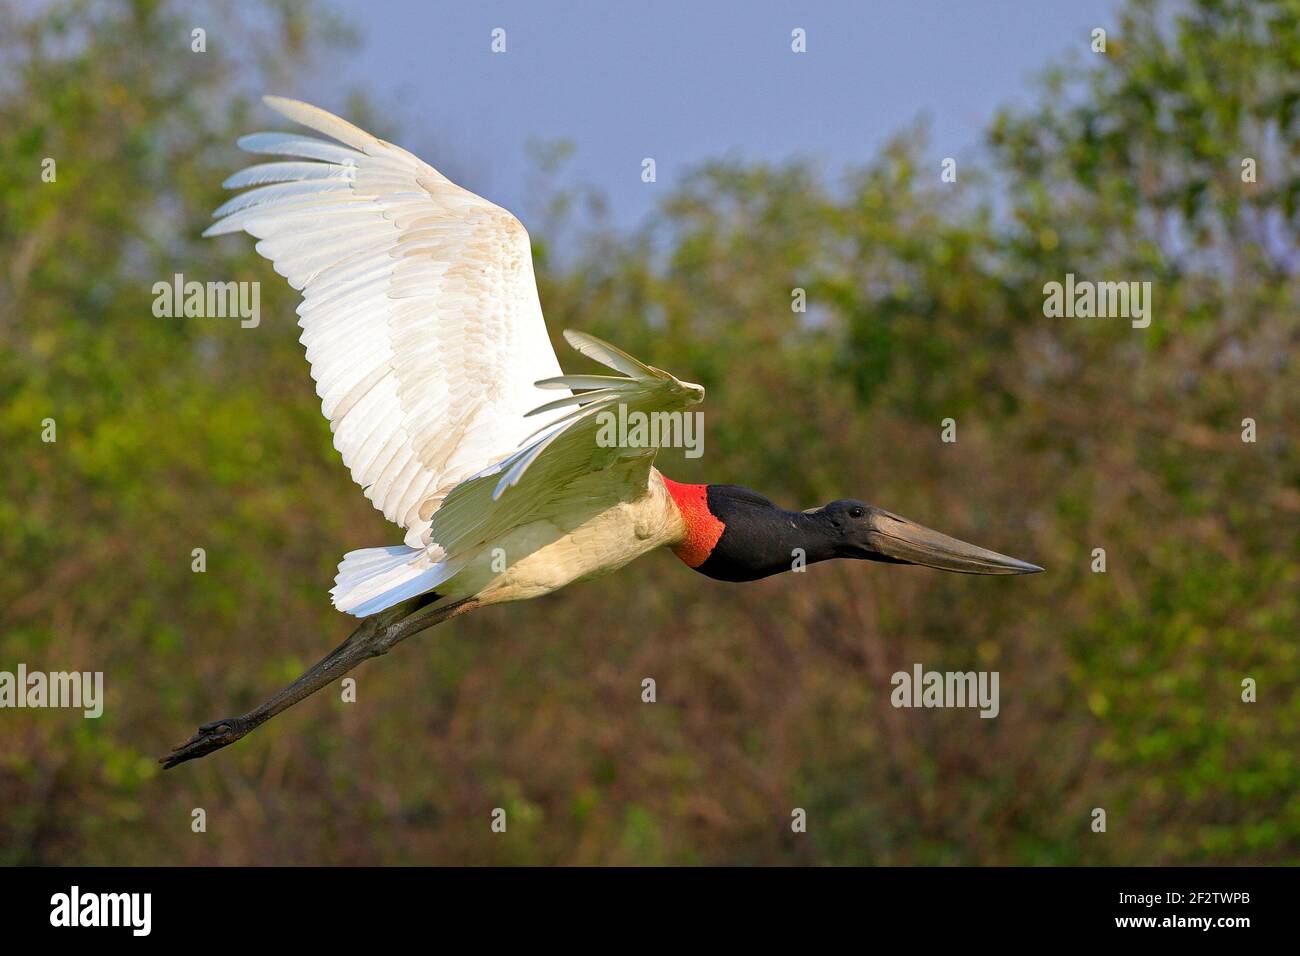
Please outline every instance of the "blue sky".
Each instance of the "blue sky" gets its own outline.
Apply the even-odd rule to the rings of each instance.
[[[453,178],[528,219],[530,190],[536,183],[526,143],[570,139],[576,148],[562,179],[592,184],[607,196],[611,221],[625,226],[638,222],[686,167],[715,156],[776,160],[798,155],[816,157],[830,171],[866,161],[888,136],[923,113],[931,119],[933,155],[971,157],[978,148],[981,130],[1000,104],[1029,102],[1038,72],[1067,56],[1088,57],[1089,32],[1096,25],[1114,29],[1114,0],[849,2],[833,0],[806,3],[744,2],[493,0],[454,3],[425,0],[340,0],[335,5],[361,31],[362,45],[288,93],[340,110],[349,86],[362,86],[399,123],[404,144]],[[649,155],[657,162],[658,184],[641,183],[641,160]],[[791,53],[791,29],[806,29],[808,53]],[[491,53],[491,31],[498,26],[506,30],[507,53]]]

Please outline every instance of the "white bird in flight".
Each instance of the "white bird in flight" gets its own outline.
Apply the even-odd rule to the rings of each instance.
[[[475,608],[535,597],[614,570],[664,545],[691,567],[719,580],[749,581],[829,558],[857,558],[983,574],[1019,574],[1042,568],[959,541],[860,501],[843,499],[809,511],[789,512],[745,487],[674,483],[653,467],[656,448],[598,441],[603,413],[684,413],[705,391],[583,332],[565,331],[569,345],[617,374],[563,374],[547,333],[536,286],[528,234],[513,214],[458,186],[416,156],[316,107],[282,97],[265,97],[268,107],[329,139],[277,132],[254,133],[238,140],[244,151],[284,158],[254,165],[228,178],[226,188],[252,187],[218,208],[206,236],[244,231],[259,240],[256,247],[303,297],[298,311],[307,358],[339,453],[371,503],[406,532],[401,544],[357,550],[344,555],[332,592],[336,608],[365,619],[351,637],[285,689],[247,714],[208,723],[161,761],[167,768],[224,747],[368,658],[382,654],[411,634]]]

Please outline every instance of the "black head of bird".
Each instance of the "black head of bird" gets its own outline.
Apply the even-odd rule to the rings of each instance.
[[[792,511],[779,507],[763,495],[743,487],[719,484],[689,485],[663,479],[682,514],[688,533],[673,550],[685,563],[709,577],[732,582],[750,581],[837,557],[898,564],[911,564],[968,574],[1021,574],[1042,571],[1038,566],[955,539],[886,510],[855,499],[842,499],[805,511]]]

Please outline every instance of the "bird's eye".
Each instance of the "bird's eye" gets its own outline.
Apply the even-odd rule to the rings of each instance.
[[[850,516],[855,519],[859,519],[864,517],[865,513],[864,509],[860,507],[853,507],[850,512]]]

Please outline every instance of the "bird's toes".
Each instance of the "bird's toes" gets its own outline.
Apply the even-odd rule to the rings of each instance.
[[[235,731],[240,729],[241,721],[239,718],[225,718],[200,725],[198,734],[191,740],[197,740],[200,736],[226,733]]]
[[[174,747],[171,752],[158,760],[166,770],[180,763],[200,757],[231,744],[246,734],[248,729],[243,718],[227,718],[208,723],[200,726],[197,733],[188,740]]]

